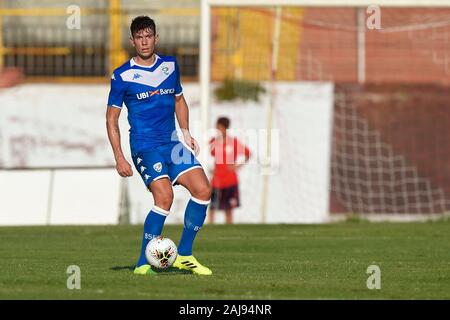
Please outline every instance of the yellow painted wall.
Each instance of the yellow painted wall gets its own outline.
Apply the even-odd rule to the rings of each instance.
[[[270,80],[271,72],[272,43],[274,29],[275,13],[274,9],[232,8],[214,8],[213,12],[212,55],[212,76],[214,80],[220,80],[227,77],[248,80]],[[296,76],[296,68],[299,58],[301,35],[301,21],[303,14],[303,8],[283,8],[279,47],[277,80],[294,80]]]

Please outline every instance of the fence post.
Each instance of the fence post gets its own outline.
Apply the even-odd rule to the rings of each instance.
[[[49,225],[51,224],[51,216],[53,197],[53,193],[54,177],[55,171],[54,169],[50,169],[50,176],[48,194],[47,211],[47,215],[46,224]]]

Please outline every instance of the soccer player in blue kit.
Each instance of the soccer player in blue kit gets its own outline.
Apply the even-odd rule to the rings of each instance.
[[[178,184],[188,189],[191,195],[185,211],[183,232],[178,246],[178,255],[173,266],[201,275],[211,275],[212,271],[198,262],[192,254],[193,243],[196,235],[203,225],[211,195],[211,187],[203,169],[195,156],[199,151],[198,143],[189,133],[189,110],[183,95],[180,79],[180,73],[175,57],[167,56],[158,56],[155,52],[155,46],[159,42],[154,21],[145,15],[134,18],[130,26],[131,34],[130,40],[136,51],[137,55],[113,71],[106,115],[108,136],[114,153],[117,171],[121,177],[128,177],[133,175],[132,167],[123,154],[121,147],[119,126],[118,122],[123,102],[128,109],[128,119],[130,126],[130,147],[135,168],[154,197],[154,205],[145,220],[140,256],[134,270],[134,274],[157,274],[151,268],[145,257],[145,248],[149,241],[161,234],[165,220],[169,213],[173,200],[173,192],[172,185]],[[175,125],[175,115],[187,146],[194,151],[195,155],[178,140]]]

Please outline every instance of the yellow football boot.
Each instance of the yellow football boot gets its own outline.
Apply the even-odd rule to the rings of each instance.
[[[173,267],[175,267],[184,270],[189,270],[195,274],[200,275],[211,275],[212,271],[208,268],[200,264],[192,255],[188,256],[182,256],[178,255],[173,265]]]

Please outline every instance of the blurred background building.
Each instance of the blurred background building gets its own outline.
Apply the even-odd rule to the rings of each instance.
[[[162,40],[158,48],[160,54],[176,55],[184,75],[189,80],[198,80],[199,62],[200,20],[200,0],[155,1],[137,0],[80,0],[75,2],[67,0],[18,1],[1,0],[1,18],[0,65],[5,66],[21,66],[28,77],[34,77],[107,77],[111,70],[134,53],[129,42],[129,25],[133,17],[140,15],[149,15],[157,21],[159,34]],[[396,8],[388,7],[382,9],[382,30],[378,32],[366,32],[364,44],[366,70],[364,79],[366,83],[384,82],[448,84],[450,69],[448,48],[449,38],[448,9],[439,7],[423,8]],[[358,82],[358,49],[362,44],[358,37],[358,28],[366,24],[366,16],[359,20],[360,8],[344,7],[337,8],[291,7],[283,11],[278,79],[287,80],[328,80],[336,82]],[[262,6],[257,8],[227,7],[213,8],[212,20],[213,32],[213,79],[218,80],[239,74],[244,78],[257,80],[270,79],[270,69],[261,67],[263,59],[267,63],[270,56],[273,16],[270,10]],[[64,27],[71,13],[70,6],[79,6],[81,29],[71,29]]]
[[[133,51],[129,41],[129,27],[131,19],[138,15],[149,15],[158,22],[158,32],[164,40],[159,48],[161,54],[176,55],[186,77],[197,77],[199,34],[199,2],[194,0],[162,1],[112,1],[106,0],[58,1],[49,0],[39,1],[18,1],[2,0],[1,18],[2,24],[1,58],[3,66],[22,66],[29,77],[105,77],[127,57],[131,57]],[[70,29],[66,27],[66,21],[72,12],[71,5],[80,8],[80,29]]]

